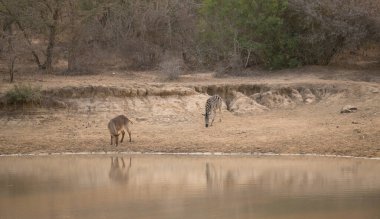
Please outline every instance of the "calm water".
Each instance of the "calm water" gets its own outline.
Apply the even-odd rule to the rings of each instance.
[[[89,218],[147,218],[169,219],[204,218],[226,219],[237,218],[287,218],[291,219],[336,218],[372,218],[380,218],[380,161],[359,159],[267,156],[259,157],[234,157],[147,155],[125,155],[116,157],[95,155],[67,155],[61,156],[26,157],[0,157],[0,219]]]

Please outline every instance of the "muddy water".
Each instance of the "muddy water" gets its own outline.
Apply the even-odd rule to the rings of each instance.
[[[19,157],[0,157],[0,219],[34,218],[38,219],[51,218],[155,218],[175,219],[196,218],[290,218],[294,219],[301,218],[380,218],[380,161],[372,160],[337,158],[285,157],[270,156],[258,157],[234,157],[147,155],[123,155],[118,157],[85,155],[67,155],[63,156]]]

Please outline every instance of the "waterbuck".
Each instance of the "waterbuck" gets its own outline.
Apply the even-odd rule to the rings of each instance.
[[[121,132],[122,136],[120,143],[122,143],[124,138],[125,132],[126,131],[128,132],[129,136],[129,142],[131,142],[131,132],[129,128],[129,123],[133,124],[131,120],[129,120],[126,116],[122,115],[120,115],[110,120],[108,124],[108,128],[110,132],[111,138],[111,145],[113,145],[113,138],[115,138],[115,145],[118,146],[118,139]]]

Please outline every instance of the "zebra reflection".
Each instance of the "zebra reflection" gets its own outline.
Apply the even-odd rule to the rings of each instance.
[[[224,173],[221,169],[217,170],[213,164],[206,163],[205,168],[205,172],[207,187],[209,190],[214,189],[228,189],[232,188],[235,184],[235,177],[232,171],[230,170],[229,170]]]

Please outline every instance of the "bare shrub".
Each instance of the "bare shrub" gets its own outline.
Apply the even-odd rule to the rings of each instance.
[[[238,76],[242,75],[242,74],[244,67],[242,59],[240,55],[238,54],[232,54],[228,60],[226,61],[228,62],[221,62],[217,65],[214,77],[222,77],[225,75],[229,75]]]
[[[129,1],[111,1],[90,9],[91,16],[81,24],[83,28],[77,29],[77,35],[76,39],[73,43],[75,48],[72,50],[77,58],[73,60],[80,66],[86,66],[90,67],[102,65],[107,65],[107,57],[103,57],[97,53],[105,53],[111,50],[113,60],[119,62],[111,64],[113,67],[121,64],[125,68],[136,70],[151,69],[158,67],[159,62],[167,51],[181,53],[185,61],[195,60],[192,56],[193,52],[190,52],[193,48],[196,25],[197,18],[195,16],[197,4],[192,0],[179,1],[177,0],[170,0],[163,2],[159,0],[149,1],[131,0]]]
[[[299,34],[300,41],[299,50],[299,56],[303,58],[304,64],[328,64],[333,56],[338,52],[345,48],[357,49],[360,45],[380,34],[380,29],[376,27],[378,23],[377,17],[380,11],[378,0],[367,0],[363,1],[351,0],[346,1],[336,0],[289,0],[288,14],[286,12],[286,21],[290,29]]]
[[[131,69],[141,70],[144,69],[150,69],[156,66],[162,54],[161,49],[156,45],[138,38],[136,39],[125,39],[121,44],[118,50],[118,52],[126,63],[127,67]]]
[[[183,73],[184,69],[184,63],[182,59],[181,58],[171,57],[172,58],[165,59],[161,62],[159,66],[162,73],[166,75],[166,79],[169,80],[178,80],[181,74]]]

